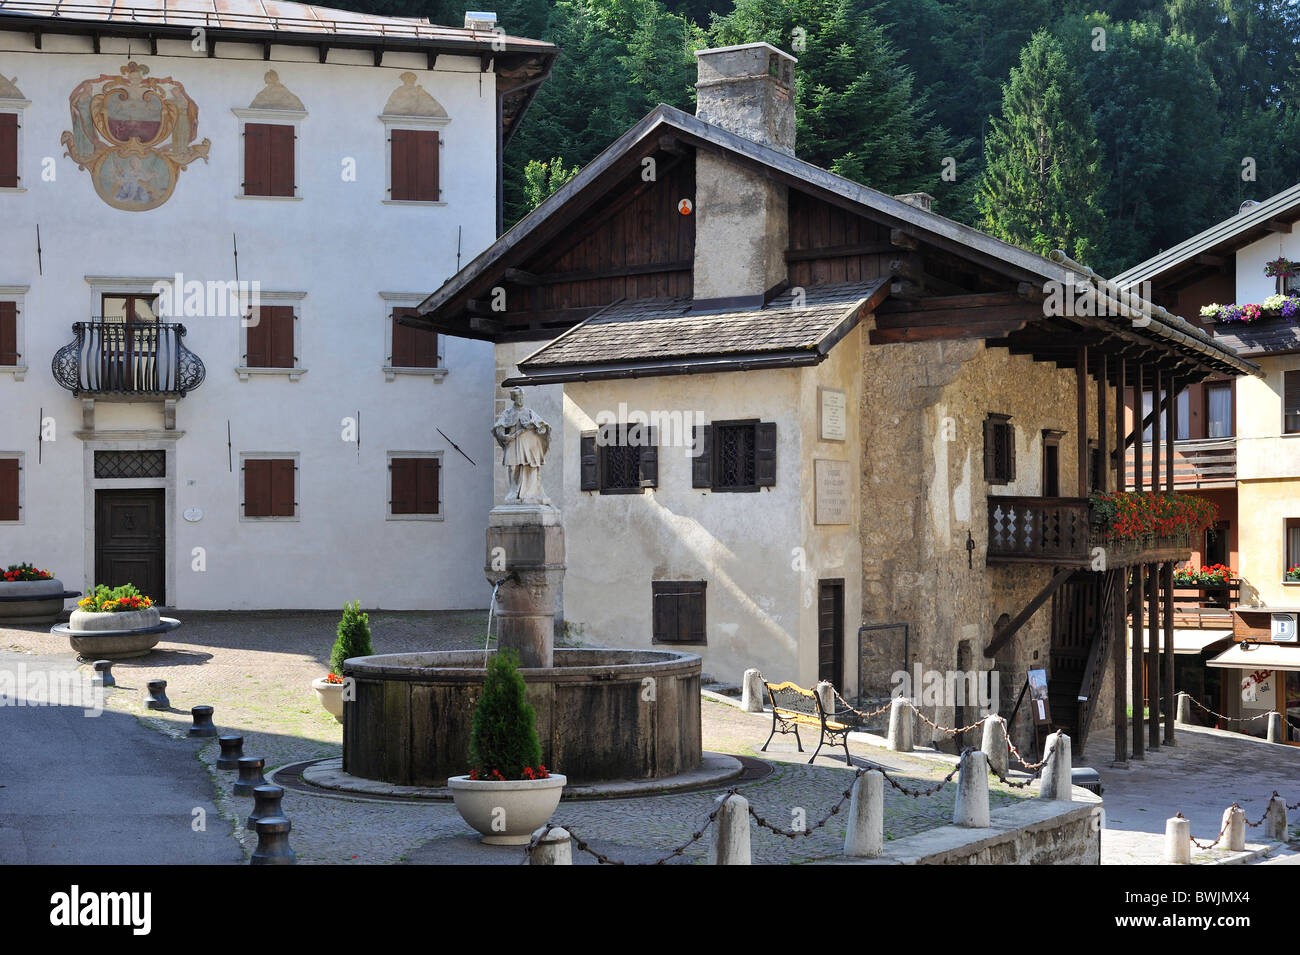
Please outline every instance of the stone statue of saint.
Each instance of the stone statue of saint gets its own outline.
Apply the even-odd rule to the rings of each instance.
[[[540,480],[540,471],[549,448],[551,428],[535,411],[524,406],[522,388],[516,387],[509,392],[512,404],[497,417],[492,430],[493,436],[503,450],[503,463],[508,470],[509,487],[504,504],[534,504],[551,505]]]

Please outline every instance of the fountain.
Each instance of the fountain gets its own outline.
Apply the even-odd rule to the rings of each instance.
[[[565,570],[565,541],[560,512],[547,499],[539,476],[549,448],[550,428],[524,401],[518,387],[492,428],[510,478],[505,501],[489,511],[485,573],[498,599],[498,647],[518,652],[529,701],[535,709],[544,763],[576,783],[660,779],[696,770],[702,764],[699,655],[662,650],[554,649],[554,602]],[[485,675],[483,650],[466,650],[377,655],[348,659],[342,671],[354,689],[344,704],[344,773],[405,786],[443,786],[449,776],[467,772],[471,718]]]

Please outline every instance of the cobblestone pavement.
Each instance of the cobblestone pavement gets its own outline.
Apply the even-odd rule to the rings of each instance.
[[[265,757],[268,770],[341,752],[341,728],[317,703],[309,681],[324,673],[338,615],[332,612],[291,613],[184,613],[184,626],[150,656],[114,665],[118,687],[107,695],[106,706],[178,739],[185,737],[191,705],[212,704],[221,731],[242,733],[245,754]],[[475,862],[513,864],[523,858],[521,850],[481,846],[450,803],[417,804],[289,791],[283,807],[293,824],[291,843],[303,863]],[[775,764],[772,775],[741,788],[754,810],[779,827],[790,828],[801,819],[810,829],[836,804],[853,777],[841,761],[822,757],[811,767],[789,737],[776,737],[765,755],[757,752],[770,730],[770,716],[746,714],[726,703],[703,702],[703,735],[706,750],[764,757]],[[599,850],[626,861],[651,861],[684,842],[708,818],[716,791],[614,800],[562,803],[553,820],[570,827]],[[485,623],[482,613],[402,613],[373,613],[370,619],[377,652],[480,647]],[[753,855],[757,862],[799,862],[840,853],[847,819],[847,802],[838,814],[807,838],[791,839],[755,828]],[[950,822],[956,781],[933,795],[914,800],[886,786],[886,839],[895,839]],[[951,757],[905,756],[853,742],[853,754],[867,756],[912,789],[930,787],[952,770]],[[242,826],[252,800],[229,794],[234,772],[216,771],[217,743],[191,742],[212,777],[216,805],[248,855],[257,839]],[[65,640],[36,627],[0,630],[0,649],[73,658]],[[158,713],[143,710],[142,699],[147,679],[166,678],[173,711]],[[992,800],[995,807],[1024,796],[995,783]],[[707,856],[708,836],[685,851],[685,861],[698,862]]]

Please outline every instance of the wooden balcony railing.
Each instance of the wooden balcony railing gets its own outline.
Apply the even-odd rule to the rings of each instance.
[[[987,500],[988,522],[988,542],[986,560],[989,564],[1022,562],[1046,564],[1062,567],[1086,567],[1102,570],[1139,563],[1187,559],[1191,555],[1188,537],[1160,538],[1149,541],[1112,540],[1095,533],[1089,522],[1089,502],[1082,498],[989,496]]]
[[[201,384],[205,376],[205,368],[201,360],[184,346],[185,327],[179,324],[151,323],[126,324],[121,322],[90,321],[73,324],[75,339],[58,350],[52,362],[52,373],[59,384],[77,395],[166,396],[183,396]]]

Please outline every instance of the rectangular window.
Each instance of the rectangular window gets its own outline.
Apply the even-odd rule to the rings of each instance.
[[[984,422],[984,469],[986,481],[990,484],[1007,484],[1015,481],[1015,433],[1009,415],[989,413]]]
[[[397,321],[399,317],[419,314],[418,309],[413,307],[399,307],[392,310],[392,353],[390,357],[390,365],[394,368],[437,368],[440,364],[438,350],[438,335],[435,331],[404,326]]]
[[[1300,433],[1300,370],[1284,372],[1284,410],[1283,433],[1287,434]],[[3,351],[3,337],[0,338],[0,351]],[[0,336],[4,333],[0,325]],[[4,357],[0,355],[0,362]]]
[[[297,517],[297,466],[295,458],[245,458],[243,462],[243,509],[245,518]]]
[[[610,424],[602,425],[599,430],[583,432],[580,437],[581,489],[597,491],[603,494],[640,493],[646,488],[658,487],[658,465],[657,428],[636,424]]]
[[[413,201],[440,201],[439,172],[439,133],[433,130],[392,129],[390,135],[391,175],[390,198],[394,200]]]
[[[16,366],[19,362],[17,327],[18,314],[17,303],[13,301],[0,301],[0,366]]]
[[[653,643],[706,644],[706,620],[705,581],[652,581],[653,625]]]
[[[255,368],[292,368],[296,367],[295,342],[295,313],[293,305],[261,305],[256,314],[256,322],[245,329],[247,338],[246,367]]]
[[[244,126],[244,196],[291,197],[295,195],[295,127],[291,125],[246,122]]]
[[[20,456],[0,457],[0,522],[18,522],[21,518],[21,484],[22,460]]]
[[[18,165],[18,134],[19,126],[17,113],[0,112],[0,188],[17,188],[20,184]]]
[[[1234,434],[1232,410],[1232,382],[1215,382],[1206,384],[1206,403],[1207,437],[1212,438],[1230,437]]]
[[[393,517],[422,515],[427,516],[440,515],[440,478],[441,460],[436,457],[392,456],[389,461],[390,483],[389,515]]]

